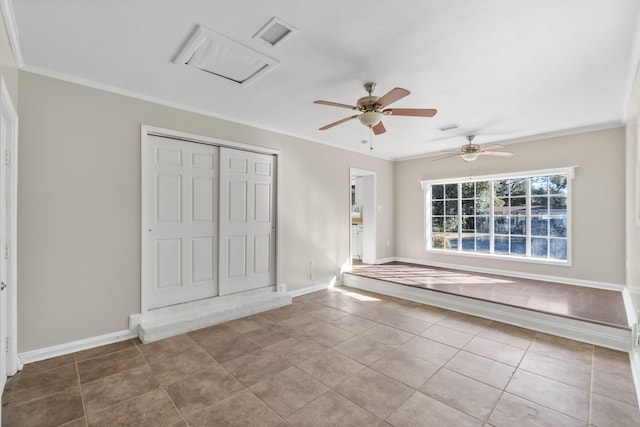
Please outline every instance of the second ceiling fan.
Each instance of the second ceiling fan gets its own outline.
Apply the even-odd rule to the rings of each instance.
[[[433,161],[441,160],[452,157],[459,156],[466,162],[471,162],[476,160],[480,155],[484,155],[505,157],[509,157],[513,155],[513,152],[499,151],[493,151],[505,147],[502,145],[496,144],[481,146],[477,144],[473,144],[474,135],[468,135],[466,138],[469,144],[462,146],[458,152],[455,152],[434,158]]]
[[[333,122],[318,129],[325,130],[346,122],[356,118],[364,125],[372,129],[373,133],[377,135],[387,132],[381,120],[386,116],[403,116],[426,117],[432,117],[437,113],[437,109],[396,108],[384,108],[393,103],[409,95],[410,91],[397,87],[391,90],[381,97],[373,96],[372,93],[377,84],[370,82],[364,85],[365,90],[370,94],[357,100],[356,106],[334,102],[319,100],[313,102],[317,104],[347,108],[361,113]]]

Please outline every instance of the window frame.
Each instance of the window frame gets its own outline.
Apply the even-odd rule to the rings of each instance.
[[[424,225],[425,249],[427,253],[490,259],[563,266],[572,266],[572,182],[575,177],[575,166],[558,168],[497,174],[468,177],[443,178],[418,181],[423,189],[424,217]],[[567,179],[566,196],[566,246],[567,256],[566,260],[535,257],[531,256],[531,241],[532,237],[531,222],[531,187],[527,184],[526,193],[526,221],[527,225],[525,234],[526,246],[525,255],[495,253],[494,241],[495,233],[494,226],[495,222],[494,209],[494,192],[490,191],[489,235],[490,245],[490,252],[480,252],[463,250],[462,239],[462,225],[464,216],[462,210],[462,194],[458,193],[457,199],[458,203],[458,249],[442,249],[432,247],[432,215],[431,190],[433,185],[458,184],[458,191],[461,191],[463,183],[514,179],[531,178],[552,175],[565,175]],[[552,238],[548,234],[547,239]],[[474,216],[478,216],[474,211]],[[551,197],[548,193],[547,197]]]

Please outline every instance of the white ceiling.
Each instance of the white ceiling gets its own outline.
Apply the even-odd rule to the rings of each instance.
[[[438,108],[434,118],[388,117],[383,121],[388,132],[373,138],[373,155],[391,159],[409,158],[459,148],[466,134],[477,134],[476,143],[515,142],[534,137],[621,125],[637,65],[639,46],[634,45],[640,7],[638,0],[394,0],[327,0],[312,2],[297,0],[9,0],[16,28],[19,63],[22,69],[86,84],[355,151],[368,152],[369,129],[354,120],[322,132],[318,128],[354,113],[346,109],[313,104],[318,99],[353,104],[366,93],[361,85],[370,80],[378,83],[374,94],[380,96],[397,86],[410,90],[413,94],[391,105],[398,108]],[[199,24],[281,61],[279,66],[246,87],[173,62]],[[271,47],[251,37],[274,16],[298,29],[278,46]],[[447,132],[437,129],[455,123],[461,127]]]

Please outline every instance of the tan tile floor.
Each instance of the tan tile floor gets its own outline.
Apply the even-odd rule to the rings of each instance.
[[[3,399],[3,426],[233,426],[546,426],[640,426],[640,417],[628,359],[626,354],[457,313],[342,287],[299,297],[289,306],[149,344],[132,340],[31,364],[8,382]]]

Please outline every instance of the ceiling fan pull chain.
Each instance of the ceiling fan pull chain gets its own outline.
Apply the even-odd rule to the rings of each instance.
[[[370,145],[369,152],[371,153],[373,150],[373,131],[372,126],[369,126],[369,139]]]

